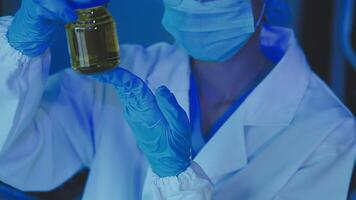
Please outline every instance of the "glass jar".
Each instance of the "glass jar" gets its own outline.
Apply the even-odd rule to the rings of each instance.
[[[89,74],[101,72],[115,68],[120,62],[120,52],[118,39],[116,29],[116,24],[105,4],[93,7],[76,9],[78,16],[78,21],[66,25],[66,29],[68,45],[72,68],[77,71],[84,74]]]

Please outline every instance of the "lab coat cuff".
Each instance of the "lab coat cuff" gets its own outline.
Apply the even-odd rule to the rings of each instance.
[[[193,199],[210,199],[213,191],[213,184],[205,174],[198,164],[193,161],[190,167],[189,167],[183,172],[177,176],[173,176],[167,177],[162,178],[152,172],[153,176],[154,193],[159,195],[160,199],[180,199],[181,196],[186,196],[186,193],[194,193],[190,195],[197,197]]]
[[[0,17],[0,47],[1,45],[0,52],[0,56],[2,56],[6,55],[7,57],[11,56],[12,59],[21,63],[26,63],[30,62],[33,58],[24,54],[18,50],[17,50],[11,46],[8,40],[7,34],[8,34],[9,27],[10,27],[13,20],[13,17],[11,16],[6,16],[4,17]],[[47,51],[38,57],[46,56],[50,53],[48,49]]]

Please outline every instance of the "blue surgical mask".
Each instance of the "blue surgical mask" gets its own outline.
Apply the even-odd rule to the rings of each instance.
[[[165,0],[165,11],[162,23],[168,32],[172,34],[178,44],[189,54],[196,59],[207,61],[226,61],[235,55],[248,41],[255,31],[255,26],[253,13],[252,9],[251,0],[212,0],[208,1],[186,0]]]

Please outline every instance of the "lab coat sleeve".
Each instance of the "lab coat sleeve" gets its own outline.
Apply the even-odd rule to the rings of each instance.
[[[70,78],[66,75],[56,76],[49,78],[48,74],[50,62],[50,52],[48,51],[42,55],[34,58],[30,58],[13,49],[8,43],[6,34],[13,17],[0,17],[0,24],[0,148],[0,180],[14,187],[27,191],[41,191],[50,190],[58,186],[74,174],[88,162],[85,155],[91,156],[92,145],[86,133],[90,133],[84,108],[93,95],[86,92],[86,84],[79,78]],[[82,86],[76,91],[71,91],[65,85],[57,84],[62,81],[69,84]],[[79,100],[79,96],[86,97]],[[80,151],[77,149],[86,149]]]
[[[150,168],[148,174],[149,177],[149,188],[151,193],[148,196],[144,191],[143,200],[155,199],[156,200],[208,200],[212,199],[213,191],[214,190],[213,185],[209,179],[197,163],[192,162],[191,166],[184,172],[177,176],[161,178],[155,174],[154,174]]]
[[[329,200],[346,200],[348,192],[351,177],[354,165],[356,153],[355,139],[356,131],[355,119],[351,118],[342,123],[318,148],[299,169],[284,188],[279,193],[275,198],[275,200],[291,200],[295,199],[312,200],[318,199]]]

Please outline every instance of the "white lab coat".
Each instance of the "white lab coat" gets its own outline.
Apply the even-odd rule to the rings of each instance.
[[[282,57],[273,70],[225,123],[196,156],[192,167],[178,177],[160,179],[149,170],[146,160],[136,145],[130,129],[122,116],[119,102],[114,88],[78,74],[69,69],[48,77],[50,53],[31,59],[21,54],[10,47],[5,37],[11,18],[0,18],[0,25],[0,144],[0,180],[23,190],[50,190],[60,185],[83,167],[89,167],[90,171],[83,198],[87,200],[110,199],[155,199],[163,198],[172,199],[209,199],[212,193],[214,199],[264,200],[269,199],[337,200],[345,199],[355,158],[355,118],[337,99],[322,81],[311,71],[300,48],[297,43],[291,30],[274,27],[265,27],[261,39],[267,56]],[[136,45],[122,45],[122,65],[146,81],[152,89],[164,84],[172,90],[181,106],[189,113],[190,64],[188,55],[180,49],[165,43],[160,43],[147,48]],[[209,177],[214,186],[213,193],[209,180],[203,172]]]

